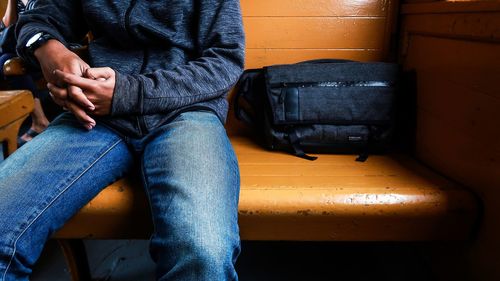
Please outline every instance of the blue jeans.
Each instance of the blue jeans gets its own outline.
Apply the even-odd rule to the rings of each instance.
[[[27,280],[33,265],[38,258],[47,239],[106,186],[122,176],[140,174],[150,202],[154,225],[154,232],[150,244],[151,256],[157,264],[157,280],[237,280],[234,264],[240,252],[239,232],[237,222],[237,209],[239,194],[239,172],[236,158],[223,126],[217,117],[211,112],[184,112],[171,122],[157,129],[142,139],[133,139],[122,136],[102,124],[87,132],[78,123],[71,114],[65,113],[53,122],[40,136],[29,142],[0,164],[0,281]],[[135,168],[140,169],[140,173],[130,173]]]

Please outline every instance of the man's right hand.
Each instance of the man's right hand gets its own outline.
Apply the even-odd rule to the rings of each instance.
[[[55,70],[59,70],[65,72],[74,74],[78,76],[83,76],[86,71],[90,66],[74,53],[67,49],[63,44],[56,40],[49,40],[47,43],[36,49],[34,54],[40,64],[44,76],[48,83],[61,87],[68,88],[67,94],[63,96],[52,92],[52,97],[57,104],[73,112],[77,119],[81,122],[83,126],[89,130],[93,128],[96,124],[95,120],[88,115],[86,111],[93,111],[95,107],[84,94],[81,89],[75,86],[68,86],[64,81],[60,81],[56,75],[54,75]]]

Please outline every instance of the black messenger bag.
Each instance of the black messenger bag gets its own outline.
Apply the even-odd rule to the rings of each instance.
[[[393,105],[396,80],[398,68],[396,64],[384,63],[365,63],[342,60],[316,60],[289,65],[279,65],[245,71],[238,82],[234,110],[237,118],[253,126],[261,137],[266,147],[275,150],[286,150],[300,157],[311,160],[317,159],[305,153],[351,153],[360,154],[356,161],[364,161],[369,153],[377,153],[385,150],[390,141],[393,127]]]

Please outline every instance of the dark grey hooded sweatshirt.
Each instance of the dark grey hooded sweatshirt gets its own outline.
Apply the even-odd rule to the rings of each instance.
[[[239,0],[103,0],[38,0],[33,10],[28,11],[20,17],[17,28],[18,44],[18,53],[27,59],[31,59],[24,46],[33,35],[41,31],[51,34],[66,45],[79,40],[90,30],[95,37],[89,46],[89,64],[93,67],[110,67],[116,71],[116,82],[110,116],[97,118],[97,122],[103,122],[124,134],[133,137],[140,137],[175,117],[180,112],[195,110],[212,110],[224,123],[227,113],[227,93],[237,80],[244,66],[244,39]]]

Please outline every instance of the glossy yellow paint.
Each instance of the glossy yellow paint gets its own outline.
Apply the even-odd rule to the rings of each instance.
[[[368,61],[385,60],[390,57],[391,38],[395,29],[396,1],[366,0],[338,0],[334,1],[328,0],[241,0],[245,31],[247,36],[247,47],[246,68],[255,68],[273,64],[293,63],[309,59],[326,58],[338,58]]]
[[[0,143],[6,142],[7,146],[7,155],[13,153],[17,147],[17,134],[22,123],[33,109],[34,104],[32,94],[28,91],[0,91]]]
[[[351,17],[355,16],[360,17],[386,17],[388,1],[380,0],[338,0],[334,1],[330,0],[241,0],[242,14],[246,17],[260,17],[264,16],[281,17],[302,17],[306,16],[319,17],[348,16]]]
[[[361,19],[355,18],[303,17],[299,19],[295,18],[269,17],[250,17],[244,19],[244,23],[247,39],[247,48],[272,49],[278,48],[301,49],[382,49],[384,40],[384,31],[385,23],[384,19],[376,18]]]

